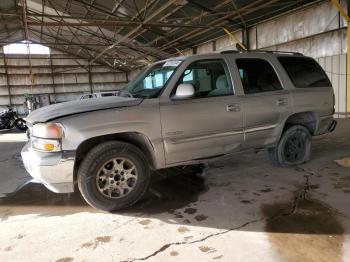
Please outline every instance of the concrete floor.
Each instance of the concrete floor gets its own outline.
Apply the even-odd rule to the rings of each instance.
[[[147,197],[135,206],[127,210],[113,214],[102,212],[89,207],[82,199],[78,193],[67,195],[54,194],[37,184],[29,184],[18,192],[0,200],[0,261],[144,261],[331,261],[350,261],[350,169],[339,165],[334,161],[350,155],[350,120],[340,120],[339,126],[335,133],[314,139],[312,162],[295,168],[277,168],[271,166],[264,152],[241,155],[212,164],[201,171],[191,170],[161,174],[153,182]],[[16,155],[23,142],[13,142],[17,137],[25,137],[21,134],[1,133],[0,138],[0,190],[4,193],[9,193],[26,181],[26,175]]]

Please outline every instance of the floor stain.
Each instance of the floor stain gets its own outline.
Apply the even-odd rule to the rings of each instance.
[[[25,237],[25,235],[23,234],[18,234],[17,237],[17,239],[21,239]]]
[[[260,190],[259,191],[263,193],[268,193],[274,191],[272,189],[268,188]]]
[[[197,215],[194,217],[196,221],[200,222],[205,220],[209,217],[204,215],[198,214],[200,215]]]
[[[32,183],[23,188],[14,194],[0,199],[0,220],[3,221],[7,220],[11,216],[33,214],[38,214],[39,217],[44,217],[61,216],[79,213],[81,212],[98,213],[103,212],[89,206],[81,196],[80,192],[76,191],[75,193],[67,194],[58,194],[50,191],[40,184]],[[7,212],[10,207],[11,212]]]
[[[177,256],[180,254],[176,251],[171,251],[170,254],[170,256]]]
[[[316,184],[318,185],[310,185],[309,188],[315,190],[320,188],[320,185]]]
[[[81,245],[81,248],[91,248],[96,249],[100,244],[104,244],[110,242],[112,238],[111,236],[99,236],[101,237],[96,237],[94,241],[95,242],[88,242]]]
[[[184,213],[191,215],[196,213],[197,211],[197,209],[193,208],[186,208],[184,211]]]
[[[191,221],[189,219],[185,219],[184,218],[183,223],[187,224],[191,224]]]
[[[193,236],[186,236],[185,238],[184,236],[184,241],[189,241],[187,240],[193,239]]]
[[[206,253],[212,253],[216,252],[216,249],[206,246],[200,246],[199,248],[201,252]]]
[[[180,227],[176,230],[180,233],[185,233],[191,231],[186,227],[180,226],[182,227]]]
[[[325,204],[313,199],[300,199],[297,203],[297,208],[293,214],[279,216],[274,219],[267,220],[266,227],[270,241],[282,257],[284,261],[311,261],[326,262],[331,261],[335,262],[342,261],[342,247],[344,239],[343,235],[344,231],[343,227],[329,211]],[[283,202],[263,206],[262,211],[266,217],[273,217],[279,214],[284,214],[292,209],[291,203],[283,203]]]
[[[62,258],[55,261],[56,262],[70,262],[74,260],[72,257],[64,257],[66,258]]]
[[[7,247],[3,250],[8,251],[12,251],[12,247],[10,246]]]
[[[224,257],[222,256],[224,255],[220,255],[220,256],[213,257],[214,260],[218,260]]]
[[[205,183],[205,179],[200,175],[204,169],[204,165],[193,165],[195,166],[179,167],[170,168],[165,170],[157,171],[157,174],[152,176],[152,180],[150,185],[150,189],[143,199],[131,207],[121,211],[118,211],[119,214],[123,212],[128,213],[139,213],[141,211],[147,215],[157,214],[166,212],[174,214],[175,218],[184,218],[181,213],[176,212],[176,210],[187,207],[191,204],[197,202],[200,195],[208,191],[209,186]],[[194,212],[191,210],[187,212]]]
[[[83,244],[82,243],[81,248],[89,248],[95,245],[94,244],[93,242],[88,242]]]
[[[333,184],[334,186],[334,188],[339,189],[350,189],[350,176],[346,176],[348,177],[342,177],[335,181],[337,182]]]
[[[226,187],[231,185],[233,183],[229,182],[213,182],[209,183],[209,186],[212,187]]]
[[[145,226],[150,224],[152,221],[149,219],[144,219],[146,220],[142,220],[138,222],[140,224]]]
[[[343,167],[350,168],[350,157],[345,157],[347,158],[339,159],[340,160],[335,160],[335,162],[339,165]]]
[[[241,203],[245,204],[249,204],[253,203],[249,200],[243,200],[239,202],[241,202]]]

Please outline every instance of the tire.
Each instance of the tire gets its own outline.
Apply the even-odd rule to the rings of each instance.
[[[107,211],[114,211],[131,206],[143,197],[148,188],[150,180],[150,171],[149,164],[146,157],[140,149],[133,145],[127,143],[114,141],[105,142],[95,147],[86,155],[79,168],[77,180],[79,189],[86,202],[95,208]]]
[[[272,163],[276,166],[286,167],[291,166],[299,165],[304,163],[310,160],[311,150],[311,135],[308,129],[301,125],[293,125],[285,130],[282,135],[280,140],[277,146],[268,150],[269,156]]]
[[[19,118],[15,120],[14,125],[17,129],[24,131],[28,130],[27,129],[26,121],[24,119],[20,118]]]

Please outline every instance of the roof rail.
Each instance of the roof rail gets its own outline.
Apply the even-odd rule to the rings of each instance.
[[[220,54],[224,54],[237,53],[242,53],[240,51],[236,50],[227,50],[220,52]]]
[[[299,52],[283,51],[257,51],[260,52],[270,53],[283,54],[290,54],[303,56],[303,54]]]
[[[228,50],[220,52],[221,54],[240,53],[265,53],[282,54],[289,54],[303,56],[303,54],[298,52],[283,51],[279,51],[259,50],[250,50],[242,52],[241,51],[233,50]]]

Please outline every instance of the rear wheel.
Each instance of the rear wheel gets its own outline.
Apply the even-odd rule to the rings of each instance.
[[[311,135],[309,131],[306,127],[299,125],[294,125],[285,130],[277,146],[273,148],[269,149],[269,155],[271,160],[275,165],[284,167],[289,166],[298,165],[309,161],[311,153]]]
[[[121,142],[113,141],[100,144],[91,150],[84,159],[80,166],[78,174],[78,186],[81,193],[85,200],[92,206],[96,208],[108,211],[112,211],[128,207],[132,205],[142,197],[148,188],[150,177],[150,172],[148,163],[142,151],[133,145]]]

